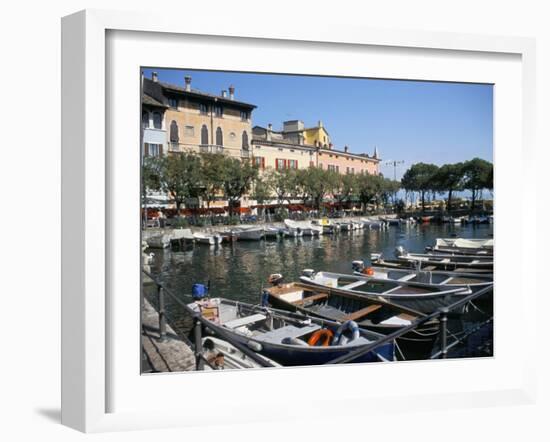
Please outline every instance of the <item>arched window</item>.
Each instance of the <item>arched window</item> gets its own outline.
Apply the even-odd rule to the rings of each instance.
[[[249,148],[248,135],[246,131],[243,131],[242,136],[242,149],[244,150],[248,150]]]
[[[175,120],[172,120],[170,126],[170,142],[177,143],[179,142],[179,139],[178,126]]]
[[[142,114],[142,124],[143,128],[148,128],[149,126],[149,112],[145,111]]]
[[[216,145],[221,146],[223,146],[223,135],[222,130],[219,126],[216,131]]]
[[[206,125],[203,125],[201,129],[201,144],[204,145],[208,145],[209,143],[208,129]]]
[[[153,112],[153,127],[156,129],[162,129],[162,117],[160,113],[161,112]]]

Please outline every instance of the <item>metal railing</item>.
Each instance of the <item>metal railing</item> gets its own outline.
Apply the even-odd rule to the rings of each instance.
[[[440,350],[432,355],[431,359],[439,358],[446,359],[448,351],[459,343],[459,338],[448,345],[448,336],[447,323],[449,314],[454,310],[458,309],[493,290],[492,284],[471,294],[448,306],[420,318],[392,333],[387,335],[373,343],[327,362],[324,364],[341,364],[350,362],[378,348],[399,338],[432,320],[437,319],[439,323],[439,332]],[[194,340],[194,350],[197,370],[202,370],[206,361],[202,353],[202,325],[208,326],[208,321],[202,318],[200,314],[179,299],[175,294],[165,287],[148,272],[142,269],[143,273],[153,281],[157,288],[159,321],[159,332],[161,340],[165,339],[166,335],[165,293],[169,296],[193,318]],[[216,333],[243,353],[252,360],[264,367],[273,367],[274,365],[247,347],[236,341],[232,335],[219,329]],[[493,320],[491,318],[476,329],[478,329]],[[289,312],[270,309],[285,315]]]
[[[199,145],[199,151],[202,153],[223,153],[225,148],[221,145],[206,145],[202,144],[204,145]]]
[[[193,318],[194,340],[193,348],[195,356],[196,370],[203,370],[205,359],[203,355],[202,342],[202,326],[208,327],[208,321],[202,318],[200,314],[181,301],[177,295],[167,288],[146,270],[142,269],[142,273],[152,280],[157,289],[159,321],[159,334],[161,342],[166,339],[166,329],[167,325],[166,321],[165,298],[166,294],[183,309],[188,314]],[[220,330],[217,332],[218,336],[228,342],[252,360],[260,365],[264,367],[274,367],[275,365],[247,347],[236,341],[230,333]]]

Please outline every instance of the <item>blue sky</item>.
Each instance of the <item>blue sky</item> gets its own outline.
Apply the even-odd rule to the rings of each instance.
[[[341,149],[347,144],[353,153],[372,153],[376,145],[383,160],[405,160],[404,164],[397,167],[397,179],[414,162],[430,162],[438,165],[467,160],[477,156],[492,162],[493,156],[493,89],[491,85],[327,77],[217,72],[208,71],[158,69],[143,69],[149,79],[152,70],[158,72],[160,81],[183,85],[185,75],[191,75],[193,88],[218,95],[232,83],[236,89],[236,99],[257,105],[253,113],[253,125],[265,126],[271,122],[275,130],[281,129],[283,120],[302,119],[307,127],[316,125],[318,120],[322,120],[336,148]],[[393,177],[393,166],[382,165],[381,171],[388,177]]]

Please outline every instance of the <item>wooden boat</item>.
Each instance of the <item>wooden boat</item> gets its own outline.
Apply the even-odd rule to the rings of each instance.
[[[262,368],[262,365],[249,357],[228,342],[212,336],[202,338],[203,356],[209,362],[204,365],[205,370],[219,370],[234,369],[257,368]],[[278,367],[281,365],[263,356],[259,355],[262,358],[267,361],[273,366]]]
[[[239,226],[239,227],[231,229],[231,234],[239,240],[253,241],[257,241],[261,240],[264,236],[264,228],[255,226]]]
[[[396,247],[396,258],[398,261],[411,262],[423,267],[430,266],[435,266],[437,270],[450,270],[455,271],[457,267],[486,270],[493,271],[493,256],[471,255],[457,255],[437,253],[430,253],[424,254],[407,252],[402,246]]]
[[[494,247],[494,241],[492,238],[482,239],[452,238],[437,238],[434,246],[429,249],[435,252],[441,252],[445,253],[448,252],[453,254],[492,255]]]
[[[400,269],[432,271],[443,271],[463,273],[489,274],[493,274],[493,266],[486,266],[486,265],[475,267],[471,265],[454,262],[455,263],[444,261],[426,261],[399,259],[388,259],[384,258],[378,254],[371,254],[371,265],[379,267],[385,267],[393,269]]]
[[[301,315],[239,302],[223,298],[206,298],[187,305],[202,317],[208,329],[216,335],[229,335],[233,341],[246,346],[260,354],[285,366],[310,365],[324,364],[355,351],[371,345],[383,338],[382,334],[359,328],[352,320],[344,324],[316,318],[306,318]],[[356,358],[351,362],[370,362],[394,360],[394,342],[383,344],[376,349]],[[314,345],[321,342],[326,345]]]
[[[416,284],[427,286],[435,285],[448,288],[463,287],[480,288],[493,284],[493,274],[462,273],[441,271],[426,271],[411,269],[394,269],[386,267],[379,267],[375,266],[369,267],[365,267],[364,262],[360,260],[351,262],[354,274],[368,278],[372,280],[388,280],[398,282],[413,282]]]
[[[440,308],[448,306],[458,301],[467,295],[472,294],[472,289],[462,287],[450,288],[433,285],[428,286],[411,282],[406,282],[387,280],[372,280],[364,276],[323,272],[301,275],[300,281],[307,284],[314,285],[328,289],[337,289],[345,292],[372,297],[381,297],[388,301],[410,309],[425,313],[431,313]]]
[[[269,302],[273,307],[340,322],[351,320],[356,321],[359,327],[374,331],[386,335],[394,332],[425,316],[425,314],[379,299],[375,299],[334,289],[327,289],[300,283],[289,283],[274,286],[266,290],[269,296]],[[403,359],[425,359],[430,356],[439,331],[438,320],[431,320],[397,339]]]
[[[219,245],[223,242],[223,237],[219,234],[211,234],[199,232],[193,234],[193,236],[196,242],[201,244],[212,245]]]
[[[288,219],[284,220],[285,225],[289,230],[301,232],[305,236],[311,236],[323,234],[323,230],[322,226],[312,224],[312,221],[296,221]]]

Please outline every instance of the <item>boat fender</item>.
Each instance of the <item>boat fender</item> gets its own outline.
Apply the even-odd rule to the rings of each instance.
[[[374,274],[374,269],[372,267],[369,267],[365,268],[360,272],[368,276],[373,276]]]
[[[205,284],[195,283],[192,287],[192,297],[194,300],[198,300],[202,299],[207,296],[208,292],[208,288]]]
[[[307,344],[311,346],[317,346],[317,343],[322,339],[320,346],[329,346],[332,340],[334,335],[331,329],[320,329],[313,333],[308,340]]]
[[[332,345],[344,345],[344,343],[349,343],[354,341],[359,338],[360,334],[358,325],[355,321],[349,320],[339,326],[339,327],[334,335],[332,342]],[[353,336],[346,342],[343,335],[344,331],[349,329]]]
[[[261,352],[263,349],[262,345],[259,343],[255,341],[251,341],[251,340],[247,342],[247,346],[252,350],[256,352]]]
[[[306,342],[301,340],[297,338],[289,337],[284,337],[281,342],[282,344],[293,345],[306,346],[307,348],[308,344]]]
[[[364,262],[361,260],[356,260],[352,261],[352,269],[355,271],[362,271],[364,268]]]

